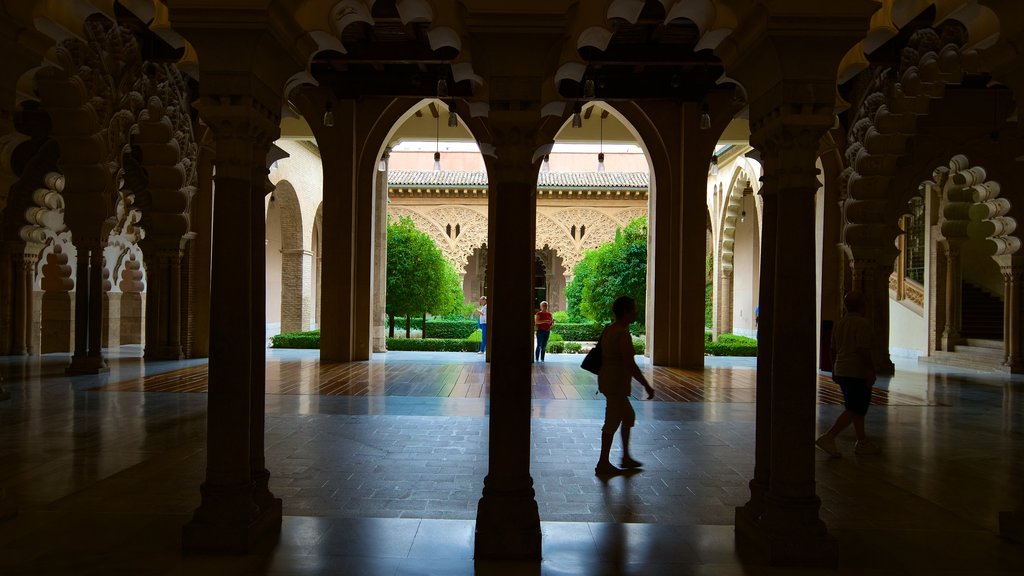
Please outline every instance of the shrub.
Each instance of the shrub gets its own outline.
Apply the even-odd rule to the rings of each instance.
[[[475,343],[467,339],[440,339],[436,338],[418,339],[407,339],[389,338],[385,341],[389,351],[431,351],[454,352],[472,352],[479,350],[479,342]]]
[[[557,311],[552,313],[552,318],[557,322],[562,323],[566,323],[570,321],[569,313],[565,311]]]
[[[556,342],[562,342],[565,340],[563,336],[557,333],[551,333],[548,341],[549,345]]]
[[[713,303],[712,299],[713,295],[713,284],[709,282],[705,287],[705,327],[709,328],[712,327],[713,321]]]
[[[586,322],[588,323],[556,323],[552,329],[553,334],[560,334],[566,341],[595,341],[599,339],[604,328],[602,324]]]
[[[320,330],[302,332],[292,332],[279,334],[271,337],[271,347],[276,348],[307,349],[319,349],[320,345]]]
[[[564,342],[564,353],[572,353],[577,354],[582,352],[582,346],[580,342]]]
[[[639,355],[643,355],[645,351],[645,340],[641,338],[633,338],[632,341],[634,352],[634,354]]]
[[[757,340],[738,335],[726,334],[719,336],[718,342],[705,342],[705,353],[714,356],[734,356],[757,357]]]
[[[465,338],[467,341],[474,342],[479,348],[479,345],[482,341],[482,332],[480,329],[476,329],[475,331]]]
[[[642,321],[637,321],[630,325],[629,329],[631,334],[634,336],[640,336],[646,334],[646,324]]]
[[[429,319],[426,325],[426,337],[430,338],[449,339],[463,339],[471,335],[477,329],[477,322],[474,320],[439,320]]]
[[[556,342],[549,342],[547,349],[547,353],[564,353],[566,343],[562,341]]]

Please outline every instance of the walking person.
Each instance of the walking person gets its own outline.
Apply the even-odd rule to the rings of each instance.
[[[630,402],[631,382],[634,377],[641,383],[647,392],[647,399],[654,398],[654,391],[635,362],[634,353],[629,327],[636,319],[636,303],[631,297],[621,296],[613,304],[614,322],[605,328],[599,343],[601,350],[601,362],[598,378],[599,390],[606,396],[606,410],[601,439],[601,450],[595,473],[600,476],[623,473],[623,469],[633,469],[642,467],[642,463],[632,458],[629,451],[630,431],[635,423],[635,412]],[[610,452],[615,433],[621,427],[622,452],[621,469],[610,463]]]
[[[534,322],[536,329],[536,338],[535,361],[545,361],[546,348],[550,335],[551,328],[555,322],[552,315],[548,310],[549,306],[548,302],[544,301],[540,303],[540,311],[535,314]]]
[[[841,387],[844,398],[845,411],[839,415],[830,429],[815,441],[815,445],[834,458],[842,457],[835,442],[836,437],[852,423],[857,439],[855,454],[876,454],[880,452],[879,446],[867,438],[865,431],[865,417],[870,403],[871,391],[876,379],[875,369],[871,353],[873,338],[871,325],[863,315],[863,300],[860,292],[852,291],[844,299],[846,314],[835,324],[831,339],[831,352],[833,360],[833,380]]]
[[[487,334],[487,300],[486,296],[481,296],[478,302],[479,304],[474,313],[478,318],[478,328],[481,330],[482,336],[480,347],[478,354],[484,354],[486,350]]]

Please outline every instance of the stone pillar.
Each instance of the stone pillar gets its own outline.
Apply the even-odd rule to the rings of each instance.
[[[733,278],[733,270],[723,268],[719,277],[719,292],[720,296],[718,304],[717,317],[715,336],[732,333],[733,327],[733,307],[734,301]]]
[[[668,161],[663,163],[656,158],[654,166],[657,187],[652,204],[651,234],[653,238],[653,326],[649,326],[653,339],[652,361],[658,365],[697,369],[703,368],[705,319],[704,312],[707,207],[706,202],[707,175],[713,150],[718,138],[733,115],[731,96],[709,95],[712,125],[710,130],[699,129],[702,111],[701,103],[641,103],[645,112],[657,126],[662,127]]]
[[[295,332],[309,329],[311,289],[310,281],[312,252],[301,249],[281,249],[282,267],[281,332]]]
[[[815,491],[815,438],[817,398],[817,369],[815,195],[820,185],[816,165],[820,140],[833,124],[835,105],[835,72],[841,59],[859,39],[877,5],[861,0],[838,0],[830,5],[830,19],[808,21],[801,15],[766,5],[761,18],[745,20],[728,40],[715,49],[729,76],[742,84],[750,106],[751,143],[761,154],[763,169],[761,194],[764,198],[761,255],[760,307],[755,477],[751,484],[752,500],[737,512],[736,533],[739,547],[751,544],[773,565],[835,566],[838,560],[838,545],[819,516],[820,500]],[[768,69],[780,70],[781,75],[764,73]],[[800,61],[798,68],[783,64]]]
[[[960,241],[956,239],[947,239],[944,244],[946,260],[945,265],[945,325],[942,336],[942,350],[952,352],[961,341],[960,331],[962,310],[961,306],[962,284],[962,272],[960,258]]]
[[[490,357],[490,400],[488,470],[477,514],[475,548],[475,559],[504,559],[539,560],[541,556],[541,538],[539,514],[530,472],[532,349],[533,271],[535,258],[536,198],[536,174],[539,166],[531,164],[532,149],[511,143],[497,148],[499,160],[488,166],[489,184],[489,213],[495,217],[488,219],[488,257],[502,265],[487,267],[491,278],[488,300],[488,353]],[[509,139],[518,136],[518,127],[503,126]]]
[[[853,288],[862,294],[864,301],[864,315],[871,322],[873,334],[873,343],[872,356],[877,374],[888,375],[894,374],[895,368],[889,354],[889,279],[893,271],[893,264],[897,255],[895,252],[878,254],[869,256],[861,255],[856,247],[852,247],[851,267]]]
[[[265,11],[241,11],[213,21],[203,8],[175,10],[172,16],[180,32],[193,43],[198,53],[202,78],[197,108],[214,135],[216,147],[210,301],[209,376],[206,477],[200,489],[202,500],[189,523],[183,527],[183,546],[186,551],[245,554],[264,549],[281,527],[281,502],[268,491],[269,475],[264,462],[265,331],[264,322],[264,199],[269,190],[267,158],[272,142],[279,136],[283,81],[294,72],[283,59],[288,51],[273,33]],[[216,22],[246,22],[235,28]]]
[[[101,340],[103,320],[102,315],[103,297],[103,247],[99,241],[86,238],[79,240],[81,235],[72,231],[78,248],[77,257],[75,292],[75,345],[71,363],[66,370],[68,375],[93,374],[107,371],[108,367],[101,351]]]
[[[366,360],[370,357],[373,308],[373,276],[375,213],[374,181],[377,177],[378,149],[387,133],[380,130],[379,120],[394,102],[385,99],[336,100],[323,89],[306,87],[293,93],[291,99],[306,118],[322,119],[328,101],[331,102],[334,125],[329,127],[315,121],[310,124],[318,143],[323,163],[324,189],[333,192],[324,196],[322,214],[321,291],[326,293],[320,314],[321,342],[321,360],[336,362]],[[395,107],[407,110],[404,104]]]
[[[1022,352],[1022,327],[1024,312],[1021,307],[1022,291],[1024,275],[1024,267],[1017,265],[1001,266],[1004,282],[1004,365],[1008,367],[1012,373],[1024,372],[1024,352]]]
[[[192,210],[191,227],[196,234],[194,240],[193,297],[192,308],[193,314],[192,357],[205,357],[209,356],[210,296],[213,201],[213,147],[209,145],[201,145],[199,152],[197,175],[197,192],[191,203]]]
[[[759,304],[759,318],[756,326],[758,343],[756,382],[755,445],[755,457],[754,476],[749,483],[751,498],[745,505],[737,508],[735,518],[737,534],[757,534],[759,530],[758,523],[765,510],[765,498],[769,488],[772,448],[772,386],[775,312],[774,299],[775,260],[777,229],[777,186],[774,175],[765,173],[762,177],[762,186],[759,193],[762,197],[762,223],[760,263]],[[767,145],[760,143],[754,145],[763,148]]]
[[[303,90],[301,96],[293,100],[305,117],[313,119],[311,126],[319,144],[323,165],[324,189],[332,192],[323,196],[322,219],[321,290],[327,294],[322,299],[319,326],[321,333],[320,360],[331,362],[349,362],[354,360],[353,305],[354,289],[356,206],[355,181],[356,159],[356,102],[352,100],[337,101],[332,104],[335,123],[332,128],[315,121],[323,116],[327,94],[321,91]]]
[[[145,339],[145,359],[150,360],[179,360],[184,357],[180,339],[182,238],[160,240],[147,238],[142,245],[147,277]]]
[[[375,183],[374,221],[373,304],[373,319],[372,352],[386,352],[387,323],[386,306],[387,280],[387,207],[388,203],[387,170],[378,171]],[[385,150],[382,160],[386,169],[388,164],[389,151]]]
[[[14,283],[14,302],[15,324],[14,329],[13,352],[17,354],[30,355],[38,353],[38,349],[34,349],[33,320],[35,316],[34,305],[34,284],[35,270],[38,259],[37,254],[30,254],[26,251],[15,255],[12,264]]]
[[[770,474],[764,509],[758,524],[772,563],[788,565],[796,564],[835,565],[839,547],[819,517],[820,500],[815,491],[815,465],[813,440],[816,426],[817,382],[816,269],[807,262],[813,262],[816,254],[814,200],[818,185],[815,163],[819,139],[824,130],[807,129],[798,122],[795,114],[789,119],[800,128],[776,130],[767,147],[779,149],[765,154],[765,172],[773,175],[777,196],[773,276],[761,281],[775,283],[772,306],[774,312],[785,310],[785,322],[772,321],[771,400],[771,433]]]

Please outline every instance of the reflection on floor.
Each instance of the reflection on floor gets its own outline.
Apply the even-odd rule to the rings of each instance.
[[[205,389],[205,363],[142,363],[127,346],[124,357],[112,359],[109,375],[67,378],[61,374],[67,357],[0,359],[0,369],[13,399],[0,403],[0,510],[17,514],[0,522],[0,574],[554,574],[791,574],[739,561],[733,540],[732,509],[746,500],[752,468],[753,433],[752,372],[750,361],[710,359],[704,373],[653,369],[662,402],[634,401],[639,419],[633,443],[647,465],[640,475],[600,482],[593,475],[604,403],[593,392],[593,377],[577,371],[578,357],[553,356],[535,368],[532,472],[544,530],[544,562],[525,566],[472,562],[473,518],[487,468],[485,364],[478,355],[397,354],[354,365],[318,365],[315,353],[269,351],[268,381],[279,388],[267,397],[267,452],[273,491],[284,499],[286,517],[280,542],[271,554],[241,558],[180,557],[180,528],[196,505],[204,468],[205,394],[167,393]],[[850,438],[840,441],[844,459],[818,458],[817,481],[824,520],[841,541],[841,574],[1019,574],[1024,572],[1024,548],[995,536],[997,513],[1024,502],[1024,398],[1021,377],[899,364],[897,376],[882,382],[867,424],[885,448],[882,456],[854,457]],[[826,381],[819,389],[821,428],[838,413]],[[330,380],[334,395],[309,394]]]
[[[272,360],[266,364],[267,394],[345,396],[402,396],[456,398],[482,398],[487,396],[489,383],[487,365],[482,356],[470,354],[436,354],[420,359],[407,353],[390,353],[398,358],[390,361],[383,353],[371,362],[339,363],[321,363],[317,358]],[[756,370],[748,367],[722,366],[706,368],[702,371],[647,366],[645,371],[659,392],[655,400],[679,402],[754,402]],[[552,362],[536,363],[533,370],[532,397],[538,399],[580,400],[591,399],[597,389],[594,375],[580,369],[574,355],[552,356]],[[96,391],[180,392],[189,393],[207,392],[207,365],[197,365],[164,373],[143,376],[97,387]],[[873,390],[872,403],[876,405],[934,405],[936,401],[923,395],[924,386],[919,390],[899,392],[880,386]],[[826,375],[818,377],[818,396],[820,404],[842,404],[840,388]],[[634,399],[643,397],[642,388],[634,382]]]

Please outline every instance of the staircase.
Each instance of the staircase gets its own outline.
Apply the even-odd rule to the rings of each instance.
[[[1003,319],[1004,305],[1001,299],[972,284],[964,282],[962,289],[962,306],[961,335],[964,339],[993,340],[999,341],[1003,339]]]
[[[923,362],[954,366],[976,370],[1005,372],[1009,369],[1003,365],[1003,301],[975,285],[964,282],[962,290],[961,344],[957,344],[954,352],[940,351],[933,352],[927,357],[919,358]]]

